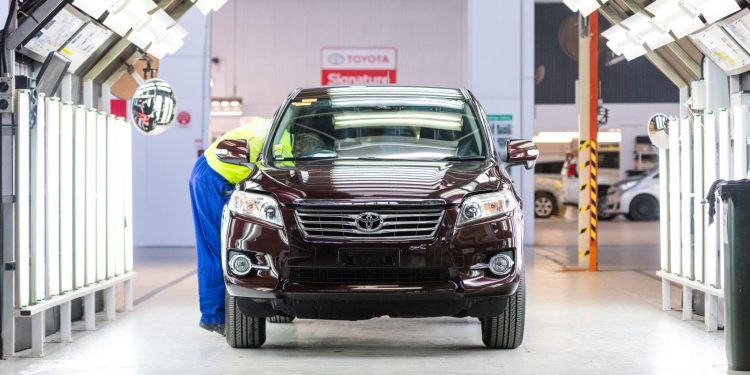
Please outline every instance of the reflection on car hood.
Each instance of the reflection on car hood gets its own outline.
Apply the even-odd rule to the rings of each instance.
[[[242,187],[246,190],[264,190],[274,193],[282,203],[292,203],[297,199],[343,200],[354,199],[381,199],[401,200],[424,199],[442,199],[449,203],[459,203],[466,194],[476,191],[491,191],[510,184],[507,174],[490,161],[453,162],[431,161],[384,161],[362,160],[319,160],[315,161],[298,162],[294,168],[267,168],[257,171],[251,177]]]

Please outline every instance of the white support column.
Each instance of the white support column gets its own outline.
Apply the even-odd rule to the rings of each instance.
[[[45,331],[45,318],[44,320],[45,312],[43,311],[31,316],[31,356],[37,358],[44,356],[44,352],[43,347],[44,347]]]
[[[662,309],[663,311],[667,311],[671,310],[671,282],[666,279],[662,279]]]
[[[683,285],[683,301],[682,320],[692,320],[693,310],[693,299],[692,301],[693,290],[686,285]]]
[[[110,321],[114,321],[116,318],[116,307],[115,290],[115,286],[113,286],[103,290],[104,300],[105,320]]]
[[[128,279],[130,280],[125,281],[123,285],[124,293],[124,311],[129,312],[134,310],[133,289],[133,279]]]
[[[72,342],[72,331],[71,302],[67,301],[59,305],[60,311],[60,342],[65,343]]]
[[[722,109],[718,112],[717,116],[707,115],[704,121],[704,170],[703,199],[706,195],[714,181],[718,179],[718,157],[717,130],[718,124],[724,121],[728,121],[728,112]],[[702,210],[706,219],[704,249],[705,264],[704,273],[704,283],[709,286],[716,286],[717,282],[716,278],[717,274],[718,233],[719,223],[718,217],[714,216],[712,224],[708,224],[708,203],[703,205]]]
[[[84,320],[85,329],[90,331],[95,330],[96,326],[95,296],[95,292],[87,295],[83,298]]]

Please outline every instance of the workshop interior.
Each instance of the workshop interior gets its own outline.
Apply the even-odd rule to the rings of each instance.
[[[739,374],[750,370],[750,174],[750,0],[6,0],[0,2],[0,265],[0,374],[96,373],[473,374],[484,372],[531,374]]]

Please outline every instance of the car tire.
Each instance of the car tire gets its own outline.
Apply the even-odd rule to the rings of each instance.
[[[525,284],[524,277],[522,276],[516,293],[507,298],[505,308],[502,314],[498,316],[480,318],[482,333],[482,340],[486,347],[492,349],[514,349],[521,345],[523,338],[525,319]]]
[[[271,323],[290,323],[294,321],[296,317],[292,316],[280,315],[276,315],[272,317],[270,317],[266,320]]]
[[[265,318],[248,316],[243,314],[237,305],[237,298],[226,293],[225,316],[225,326],[226,340],[229,345],[234,348],[258,348],[262,346],[266,339],[266,322]]]
[[[629,215],[636,221],[651,221],[659,219],[659,203],[657,199],[650,195],[642,194],[635,197],[631,202],[629,209]]]
[[[548,218],[557,212],[557,204],[556,200],[552,194],[545,192],[537,192],[535,195],[534,208],[535,218]]]

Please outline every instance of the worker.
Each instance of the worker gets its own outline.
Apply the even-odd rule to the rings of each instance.
[[[250,175],[251,168],[221,162],[214,153],[219,142],[226,139],[247,139],[250,163],[256,163],[270,128],[270,120],[257,117],[244,117],[239,127],[226,133],[212,144],[195,163],[190,179],[190,191],[196,239],[197,264],[199,291],[199,302],[201,314],[199,327],[224,335],[225,287],[221,262],[221,243],[220,232],[222,211],[236,185]],[[289,155],[290,142],[282,140],[283,154]]]

